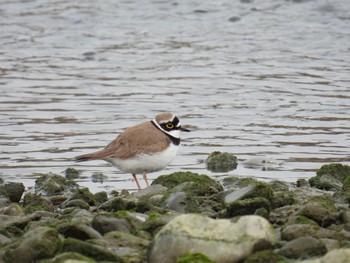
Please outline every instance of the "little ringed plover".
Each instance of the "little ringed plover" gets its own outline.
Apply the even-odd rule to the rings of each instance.
[[[121,171],[131,173],[139,190],[141,189],[140,185],[135,174],[142,174],[147,186],[150,186],[147,177],[147,173],[161,170],[168,166],[175,157],[179,148],[180,142],[180,135],[181,131],[189,132],[189,130],[182,127],[178,118],[171,113],[160,113],[152,121],[147,121],[127,129],[111,142],[103,149],[99,151],[79,156],[74,159],[79,162],[93,160],[104,160],[116,167]]]

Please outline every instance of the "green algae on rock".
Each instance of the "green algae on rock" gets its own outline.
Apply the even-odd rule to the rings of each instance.
[[[338,163],[334,163],[332,164],[328,164],[324,165],[316,172],[316,176],[309,179],[310,185],[316,187],[320,189],[337,191],[341,190],[342,186],[346,179],[350,177],[350,166]]]
[[[216,172],[227,172],[233,170],[237,168],[237,157],[230,153],[217,151],[215,151],[210,154],[206,160],[206,166],[209,171]]]
[[[79,178],[79,177],[81,173],[80,171],[74,168],[68,167],[70,168],[68,168],[64,171],[65,177],[65,178],[70,180]]]
[[[10,183],[1,184],[0,187],[0,196],[2,195],[6,196],[9,201],[12,202],[19,202],[24,192],[25,188],[23,184],[24,183],[8,182]]]
[[[181,256],[177,259],[176,263],[218,263],[215,261],[211,260],[206,256],[200,253],[185,253],[185,254]]]
[[[194,191],[194,194],[202,195],[206,195],[210,194],[213,190],[216,191],[221,191],[224,189],[220,183],[206,175],[189,172],[176,172],[171,174],[166,175],[162,175],[155,179],[152,183],[152,185],[159,184],[164,186],[170,189],[183,183],[187,182],[191,182],[193,184],[189,184],[184,188],[187,190]]]
[[[310,198],[308,202],[303,206],[300,212],[300,215],[302,215],[318,223],[321,227],[326,227],[336,222],[337,218],[337,210],[332,199],[324,196],[316,196],[311,198]]]
[[[61,240],[59,236],[57,231],[51,228],[45,227],[38,227],[26,233],[19,239],[13,243],[9,244],[5,249],[4,257],[3,258],[6,262],[10,263],[15,262],[27,263],[34,262],[40,259],[52,258],[59,250],[61,246]]]
[[[78,187],[77,183],[71,180],[68,180],[62,176],[56,174],[50,173],[46,174],[44,174],[39,177],[35,182],[35,191],[38,192],[42,193],[49,196],[57,195],[63,193],[63,192],[68,190],[77,189]]]

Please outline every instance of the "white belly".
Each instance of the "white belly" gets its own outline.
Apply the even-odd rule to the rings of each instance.
[[[161,152],[151,154],[151,155],[142,154],[128,159],[109,158],[105,159],[107,161],[118,168],[121,171],[130,173],[135,174],[139,174],[145,172],[147,173],[161,170],[168,166],[174,159],[176,156],[179,146],[174,145],[170,143],[170,146],[166,149]]]

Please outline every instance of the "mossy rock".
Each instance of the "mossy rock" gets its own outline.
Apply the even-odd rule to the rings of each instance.
[[[280,191],[278,191],[273,193],[273,197],[271,201],[271,206],[274,208],[283,207],[281,206],[291,205],[295,203],[296,203],[296,197],[294,193],[289,191],[284,191],[286,192]]]
[[[26,213],[28,214],[32,213],[36,211],[47,211],[52,212],[54,211],[54,207],[50,199],[47,198],[41,195],[30,193],[28,193],[24,195],[23,201],[23,205]]]
[[[177,259],[176,263],[217,263],[217,261],[210,260],[208,257],[200,253],[187,253],[181,256]]]
[[[169,213],[164,215],[152,213],[148,218],[142,225],[139,230],[141,230],[145,231],[149,233],[153,236],[165,225],[173,219],[174,219],[175,216],[174,215]]]
[[[121,257],[105,248],[103,246],[95,245],[89,242],[76,239],[72,238],[66,238],[63,243],[62,251],[65,252],[75,252],[94,259],[95,260],[99,262],[104,261],[106,261],[118,263],[123,263],[124,261]]]
[[[69,201],[77,199],[79,199],[84,201],[91,206],[95,205],[95,200],[94,196],[87,187],[83,187],[85,188],[81,188],[75,191],[69,200]]]
[[[344,183],[342,187],[341,194],[345,197],[343,198],[347,201],[346,202],[350,204],[350,176],[348,176],[344,181]]]
[[[3,195],[7,197],[10,202],[19,202],[21,198],[23,193],[24,193],[25,187],[22,183],[12,182],[11,182],[4,184],[0,185],[0,196]]]
[[[218,182],[206,175],[189,172],[176,172],[174,173],[160,176],[153,181],[151,185],[159,184],[164,186],[170,189],[175,187],[183,183],[187,182],[191,182],[194,184],[189,184],[184,191],[188,190],[189,191],[193,191],[194,194],[203,196],[212,193],[212,191],[222,191],[223,189],[222,185]]]
[[[104,191],[100,191],[102,192],[95,193],[94,196],[95,201],[97,204],[101,204],[107,202],[108,200],[108,196],[106,192]]]
[[[296,216],[289,217],[287,224],[289,225],[294,224],[303,224],[315,226],[318,226],[318,224],[314,221],[310,219],[309,218],[302,215],[294,215]]]
[[[316,176],[309,179],[310,186],[313,186],[319,189],[326,190],[339,191],[342,189],[342,185],[346,180],[346,179],[350,177],[350,166],[341,164],[339,163],[335,163],[333,164],[328,164],[324,165],[316,172]]]
[[[215,151],[210,154],[206,160],[206,166],[209,171],[216,172],[227,172],[233,170],[237,168],[237,157],[230,153],[217,151]]]
[[[94,183],[102,183],[100,184],[104,183],[104,182],[108,177],[101,172],[96,172],[92,174],[91,177],[91,181]]]
[[[299,214],[308,218],[316,222],[322,227],[326,227],[331,225],[332,224],[336,223],[337,217],[337,210],[332,199],[324,196],[314,196],[310,198],[308,202],[304,205]]]
[[[75,252],[68,252],[60,254],[59,254],[49,261],[51,263],[62,263],[73,262],[71,263],[78,262],[91,263],[95,263],[97,262],[93,259],[80,254]]]
[[[242,199],[247,199],[251,198],[262,197],[270,201],[273,199],[273,190],[271,186],[268,183],[256,181],[254,189],[244,196]]]
[[[264,251],[259,251],[249,256],[243,263],[285,263],[289,262],[287,259],[282,256],[271,250],[262,250]]]
[[[78,188],[78,187],[77,183],[71,180],[68,180],[62,176],[56,174],[50,173],[46,174],[44,174],[39,177],[35,182],[35,189],[36,191],[44,194],[50,196],[58,195],[67,190]]]
[[[61,246],[61,240],[56,230],[46,227],[38,227],[26,233],[20,238],[6,247],[5,252],[3,258],[6,262],[18,262],[25,263],[36,262],[41,259],[50,258],[54,256],[59,250]]]
[[[239,200],[232,203],[226,208],[226,211],[224,215],[225,218],[229,218],[237,216],[248,215],[253,215],[258,209],[265,208],[269,213],[271,209],[270,201],[263,197],[254,197],[256,198],[251,198],[247,199]]]
[[[325,174],[326,174],[330,175],[339,180],[343,183],[345,179],[350,176],[350,166],[338,163],[334,163],[332,164],[328,164],[324,165],[316,172],[317,176],[321,176]]]
[[[74,168],[69,168],[71,167],[67,168],[64,172],[65,176],[65,178],[70,180],[79,178],[79,177],[81,173],[80,171]]]

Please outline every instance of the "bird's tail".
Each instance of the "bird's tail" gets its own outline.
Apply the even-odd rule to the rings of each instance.
[[[99,151],[87,154],[82,155],[75,157],[75,161],[77,162],[81,162],[93,160],[99,160],[104,159],[111,156],[111,153],[105,149]]]

